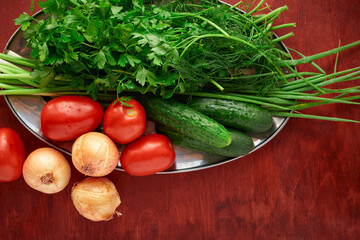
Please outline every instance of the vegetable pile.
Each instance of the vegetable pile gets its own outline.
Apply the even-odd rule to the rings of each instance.
[[[296,117],[360,123],[356,120],[304,114],[300,110],[330,103],[359,104],[359,87],[354,80],[359,79],[360,67],[328,74],[313,61],[359,45],[360,41],[306,57],[296,50],[286,49],[280,42],[292,36],[291,32],[282,36],[275,36],[273,30],[295,27],[293,23],[275,26],[274,21],[287,7],[270,10],[268,6],[263,9],[263,0],[246,13],[237,9],[243,2],[230,6],[214,0],[185,1],[99,0],[47,0],[37,2],[44,11],[37,15],[22,14],[15,21],[20,27],[31,51],[30,56],[20,56],[11,51],[0,53],[0,95],[37,95],[54,97],[44,105],[41,115],[41,129],[45,137],[54,141],[73,141],[72,162],[76,169],[88,177],[73,187],[71,196],[77,210],[85,217],[93,221],[110,220],[121,202],[116,187],[104,177],[111,173],[119,163],[127,173],[137,176],[144,176],[167,170],[174,164],[176,155],[172,144],[227,157],[239,157],[254,150],[253,134],[268,132],[273,126],[273,117]],[[30,187],[46,193],[54,193],[62,190],[69,183],[70,171],[60,154],[47,148],[31,153],[25,161],[22,174]],[[298,72],[295,67],[301,64],[313,65],[314,72]],[[335,83],[353,81],[355,86],[346,88],[334,88]],[[148,119],[155,122],[156,133],[146,133]],[[3,180],[11,181],[19,177],[21,173],[17,172],[10,176],[5,176]],[[25,158],[22,154],[14,159],[14,164],[22,165]],[[294,60],[288,50],[301,57]],[[111,199],[105,207],[103,199]],[[59,169],[46,167],[60,165]],[[57,179],[60,170],[62,177]]]
[[[161,1],[157,2],[136,0],[131,1],[105,0],[64,0],[49,0],[38,2],[46,17],[38,19],[25,13],[15,20],[21,27],[27,40],[27,46],[32,49],[30,59],[2,54],[0,58],[35,69],[29,72],[6,63],[0,65],[2,95],[32,94],[41,95],[76,94],[87,94],[98,100],[108,100],[110,96],[120,96],[123,92],[148,93],[165,98],[169,98],[175,95],[196,96],[235,100],[260,105],[271,110],[273,116],[305,117],[328,120],[347,121],[351,120],[301,114],[299,110],[323,104],[336,103],[359,104],[351,100],[359,98],[358,86],[342,89],[333,89],[326,87],[335,83],[357,79],[360,67],[328,74],[312,61],[358,45],[360,41],[306,57],[298,51],[289,49],[301,58],[292,59],[290,54],[281,46],[281,41],[292,36],[292,32],[278,37],[273,34],[274,30],[294,27],[293,23],[275,26],[274,21],[282,12],[287,10],[286,5],[271,11],[269,7],[261,8],[265,0],[260,1],[251,11],[244,13],[236,9],[242,2],[230,7],[215,0],[200,0],[195,4],[190,1]],[[314,65],[314,72],[297,72],[295,66],[307,63]],[[330,93],[337,95],[331,98],[322,96]],[[300,100],[312,101],[304,104]]]

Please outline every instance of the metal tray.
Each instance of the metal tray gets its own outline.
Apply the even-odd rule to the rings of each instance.
[[[71,149],[73,141],[57,142],[46,138],[41,131],[40,122],[40,114],[43,107],[47,100],[46,98],[39,96],[5,96],[5,99],[8,105],[14,114],[24,126],[38,138],[54,148],[59,150],[67,155],[71,155]],[[214,155],[199,151],[195,151],[178,146],[174,146],[176,153],[176,159],[174,165],[169,169],[158,174],[169,174],[194,171],[213,167],[233,161],[246,156],[246,155],[235,158],[228,158]],[[255,147],[251,153],[258,150],[273,138],[276,134],[280,132],[287,122],[288,118],[273,117],[274,123],[272,128],[268,131],[260,134],[252,135],[253,140]],[[19,29],[14,32],[14,33],[9,40],[4,50],[4,52],[11,50],[24,57],[28,57],[30,53],[30,50],[25,48],[26,44],[26,41],[23,37],[23,32]],[[149,131],[154,131],[152,127],[153,123],[149,122]],[[42,13],[41,11],[33,15],[39,17]],[[116,169],[122,171],[120,162]],[[119,146],[119,150],[121,151],[123,146]],[[283,44],[282,45],[283,49],[287,49]]]

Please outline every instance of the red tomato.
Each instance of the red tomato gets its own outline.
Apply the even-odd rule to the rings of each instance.
[[[145,111],[142,105],[137,101],[133,99],[132,100],[124,102],[132,107],[125,106],[120,100],[116,99],[109,105],[105,112],[103,120],[103,127],[104,133],[108,136],[115,142],[121,144],[126,144],[131,142],[135,140],[144,134],[146,127],[146,116]]]
[[[19,135],[13,130],[9,128],[4,127],[0,129],[0,182],[8,182],[13,181],[17,179],[21,176],[22,171],[22,167],[26,157],[25,152],[25,148],[23,143]]]
[[[44,135],[48,138],[57,141],[63,141],[76,139],[78,137],[83,134],[94,130],[100,125],[103,116],[104,110],[101,104],[93,100],[92,98],[84,96],[62,96],[53,99],[46,103],[41,112],[41,129]]]
[[[135,141],[127,145],[124,149],[120,157],[121,166],[125,171],[131,175],[138,176],[142,176],[154,174],[163,171],[167,169],[174,163],[176,155],[172,145],[169,139],[165,136],[161,134],[149,134],[141,137]]]

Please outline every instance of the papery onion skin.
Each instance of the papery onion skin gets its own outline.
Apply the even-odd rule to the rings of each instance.
[[[114,184],[110,180],[105,177],[88,177],[77,183],[73,187],[71,193],[71,198],[76,209],[82,216],[92,221],[108,221],[112,219],[114,214],[121,215],[120,213],[116,211],[121,202],[119,194]]]
[[[76,169],[85,175],[90,176],[97,177],[101,177],[107,175],[113,171],[116,167],[119,161],[119,151],[116,145],[109,137],[104,134],[97,132],[90,132],[85,134],[84,134],[77,138],[72,147],[72,161]]]
[[[35,150],[29,154],[24,163],[22,171],[25,182],[32,188],[38,191],[48,194],[52,194],[57,193],[63,190],[68,184],[70,180],[71,176],[71,170],[70,166],[68,162],[62,153],[57,150],[48,147],[44,147]]]

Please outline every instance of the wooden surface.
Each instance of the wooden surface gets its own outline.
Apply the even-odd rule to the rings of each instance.
[[[65,190],[55,195],[45,195],[29,188],[22,178],[10,183],[0,183],[0,239],[193,239],[360,239],[360,125],[349,123],[340,123],[299,119],[291,119],[284,129],[269,143],[259,150],[242,159],[214,168],[195,172],[167,175],[157,175],[145,177],[133,177],[118,171],[112,173],[107,177],[114,182],[119,191],[122,201],[119,211],[123,214],[108,222],[94,223],[80,216],[74,208],[70,198],[71,185],[85,177],[72,168],[71,182]],[[305,54],[315,53],[336,47],[340,40],[343,45],[360,39],[360,0],[339,1],[335,0],[322,1],[304,0],[269,0],[272,9],[286,4],[290,8],[275,23],[296,22],[298,26],[293,29],[295,36],[285,42],[286,46],[296,49]],[[6,43],[16,28],[12,20],[25,10],[29,12],[30,0],[1,0],[0,15],[0,49],[4,48]],[[46,145],[30,133],[14,116],[2,98],[0,98],[0,127],[11,127],[20,134],[26,146],[27,153]],[[359,106],[330,105],[311,109],[306,112],[360,120]],[[338,70],[360,65],[360,47],[341,53]],[[333,68],[335,57],[330,57],[317,63],[330,72]]]

